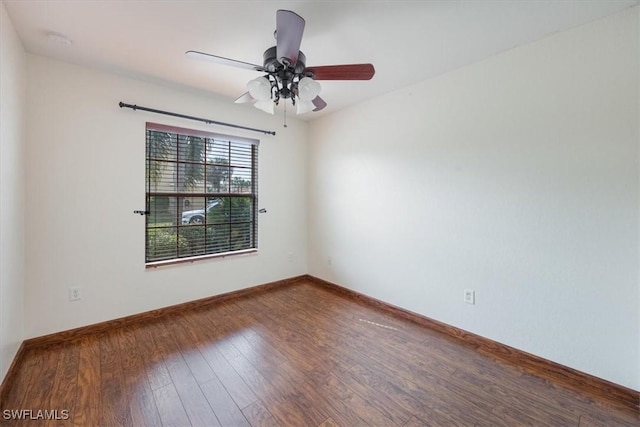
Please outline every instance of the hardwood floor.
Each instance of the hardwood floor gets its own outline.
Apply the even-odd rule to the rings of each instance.
[[[275,289],[83,337],[61,344],[27,350],[4,402],[0,403],[0,425],[173,426],[425,426],[640,426],[638,411],[582,394],[526,373],[515,366],[489,357],[471,345],[345,297],[308,281]],[[4,420],[8,410],[33,410],[26,418],[36,418],[39,410],[55,411],[54,415],[68,420]]]

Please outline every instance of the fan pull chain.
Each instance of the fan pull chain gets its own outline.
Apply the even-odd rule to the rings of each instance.
[[[286,128],[287,128],[287,122],[286,124],[287,114],[287,103],[285,99],[284,106],[284,122],[283,127]]]

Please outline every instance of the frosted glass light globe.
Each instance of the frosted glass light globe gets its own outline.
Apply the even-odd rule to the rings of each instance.
[[[271,85],[269,81],[266,77],[259,77],[252,80],[247,83],[247,87],[251,96],[256,99],[264,101],[271,98]]]
[[[298,96],[300,100],[305,101],[311,101],[317,97],[320,92],[321,88],[320,84],[311,78],[309,77],[305,77],[299,80],[298,87]]]

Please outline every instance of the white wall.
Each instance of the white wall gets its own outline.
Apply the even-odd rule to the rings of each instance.
[[[0,3],[0,383],[4,377],[23,338],[23,305],[25,276],[24,239],[24,223],[23,214],[25,206],[24,189],[24,152],[25,140],[24,133],[26,94],[26,58],[23,48],[3,3]]]
[[[25,308],[25,338],[32,337],[115,318],[306,273],[306,173],[305,169],[307,124],[289,119],[288,128],[283,129],[281,117],[267,115],[247,105],[236,105],[231,102],[76,66],[28,54],[28,87],[27,210],[27,288]],[[133,210],[144,208],[145,198],[145,121],[259,138],[259,205],[269,211],[259,217],[259,254],[151,269],[144,267],[144,217],[132,214]],[[119,108],[118,101],[277,131],[277,136],[270,136]],[[81,286],[83,300],[68,302],[69,286]],[[295,253],[293,262],[287,261],[289,251]]]
[[[312,274],[390,303],[625,386],[640,389],[638,285],[639,186],[638,181],[638,11],[634,9],[538,41],[313,122],[310,127],[309,269]],[[475,289],[477,305],[463,303],[463,289]]]

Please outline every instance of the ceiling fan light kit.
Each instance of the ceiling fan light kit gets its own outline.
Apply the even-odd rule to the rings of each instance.
[[[248,91],[235,100],[236,104],[254,102],[254,107],[274,115],[274,109],[281,99],[290,99],[298,114],[322,110],[327,104],[319,95],[322,86],[316,80],[370,80],[376,72],[372,64],[353,64],[306,67],[306,56],[299,50],[306,21],[294,12],[286,10],[278,10],[276,14],[276,45],[267,49],[264,53],[262,66],[196,51],[187,51],[186,55],[191,58],[206,59],[217,63],[266,73],[262,76],[248,82],[247,87]]]
[[[268,78],[264,77],[259,77],[248,82],[247,87],[250,95],[254,98],[260,101],[267,100],[271,98],[271,91],[272,87],[270,82]]]
[[[298,96],[300,100],[305,101],[312,101],[315,97],[319,95],[321,89],[321,85],[310,77],[304,77],[298,81]]]

